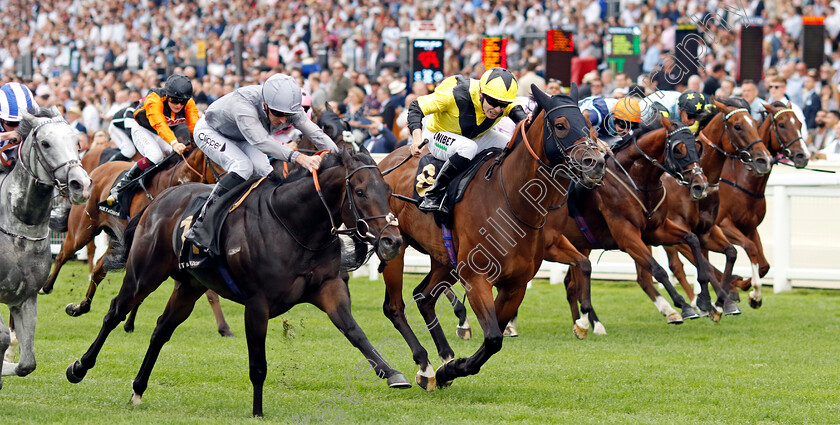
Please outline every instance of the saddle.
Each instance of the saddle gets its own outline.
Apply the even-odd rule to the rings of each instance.
[[[263,179],[259,177],[252,177],[251,179],[231,190],[216,201],[220,207],[208,209],[208,213],[204,218],[204,226],[214,229],[212,241],[209,252],[205,252],[190,244],[186,244],[183,235],[191,227],[194,217],[198,215],[212,189],[211,185],[208,190],[193,198],[188,207],[180,217],[179,224],[175,229],[173,235],[173,247],[176,253],[179,253],[179,270],[211,267],[217,265],[221,250],[219,243],[222,227],[233,206],[245,199]]]
[[[480,168],[486,161],[495,157],[503,150],[499,148],[490,148],[479,152],[464,171],[452,180],[447,189],[447,193],[444,201],[449,208],[449,211],[454,211],[454,206],[461,201],[469,184],[474,178]],[[413,199],[419,204],[425,194],[435,182],[435,177],[444,163],[444,161],[434,158],[430,153],[420,159],[415,180]],[[439,213],[435,213],[435,218],[438,225],[444,225],[451,226],[451,218]]]
[[[120,148],[107,147],[102,150],[100,156],[99,165],[102,165],[113,160],[115,157],[121,153]]]
[[[179,155],[173,153],[157,164],[145,170],[139,177],[125,185],[118,195],[116,204],[110,207],[105,200],[98,203],[99,210],[106,213],[122,219],[128,219],[130,214],[130,208],[133,199],[138,190],[142,190],[151,201],[155,198],[146,190],[146,184],[151,176],[163,169],[175,164],[180,159]],[[109,191],[119,182],[129,169],[126,169],[119,174],[112,185],[109,189]]]

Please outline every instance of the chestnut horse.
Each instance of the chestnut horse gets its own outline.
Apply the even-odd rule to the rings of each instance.
[[[587,331],[581,328],[587,318],[581,318],[577,303],[583,298],[580,293],[588,293],[591,270],[588,255],[591,249],[619,249],[629,254],[638,266],[653,274],[666,289],[677,307],[682,309],[682,314],[675,311],[651,284],[641,286],[670,324],[681,324],[684,318],[695,318],[699,315],[674,289],[665,271],[655,260],[646,244],[667,245],[686,243],[692,246],[696,258],[702,259],[699,240],[690,230],[669,220],[663,203],[666,192],[659,178],[665,173],[673,176],[686,186],[694,199],[704,198],[708,191],[708,183],[699,164],[699,147],[691,131],[682,123],[661,117],[662,128],[648,132],[630,144],[621,146],[615,153],[614,160],[607,163],[607,174],[602,185],[581,195],[577,203],[580,219],[574,216],[568,203],[551,213],[545,230],[546,248],[545,260],[570,264],[567,259],[578,250],[583,253],[583,259],[572,263],[565,280],[576,336],[584,337]],[[592,310],[595,334],[604,334],[605,330]],[[707,283],[710,277],[704,273],[702,277]]]
[[[770,175],[756,176],[741,161],[729,158],[721,171],[719,192],[720,202],[716,223],[729,241],[744,248],[750,259],[752,271],[752,279],[734,279],[733,284],[746,291],[753,288],[749,296],[750,307],[759,308],[762,302],[760,280],[769,270],[769,263],[766,258],[757,228],[763,220],[766,212],[766,201],[763,195]],[[808,150],[800,134],[801,123],[791,109],[781,102],[776,102],[772,105],[763,105],[769,114],[759,128],[758,133],[773,156],[781,154],[792,160],[797,168],[804,168],[808,163]],[[688,294],[693,297],[692,289],[685,279],[685,273],[680,264],[672,261],[676,266],[674,272]],[[737,299],[737,290],[730,295]],[[716,275],[723,276],[720,271],[715,270]]]
[[[104,231],[113,239],[116,235],[121,235],[127,225],[125,220],[100,211],[97,204],[109,196],[110,189],[123,170],[130,168],[132,163],[123,161],[107,162],[90,173],[94,183],[87,203],[73,206],[70,210],[67,235],[56,258],[54,267],[42,290],[46,293],[50,293],[62,266],[77,251],[92,241],[97,234]],[[145,187],[152,198],[168,187],[186,182],[201,182],[214,183],[223,171],[218,165],[211,163],[199,149],[193,148],[187,154],[186,159],[167,169],[162,170],[151,177]],[[66,306],[67,314],[74,317],[87,313],[98,286],[107,273],[103,266],[104,256],[96,262],[90,277],[89,287],[84,300],[79,304],[71,303]],[[221,310],[218,295],[208,291],[207,297],[214,311],[219,331],[223,336],[233,336]],[[144,191],[140,190],[134,195],[130,211],[131,216],[135,215],[151,201]],[[126,325],[126,331],[133,330],[135,311]],[[94,258],[88,258],[92,264]]]
[[[443,365],[435,371],[431,366],[426,349],[421,345],[408,322],[402,297],[405,246],[401,247],[400,254],[386,265],[383,273],[386,289],[383,311],[411,348],[414,361],[419,365],[416,382],[427,391],[448,385],[455,378],[478,373],[482,365],[502,347],[502,330],[517,310],[524,296],[527,282],[534,276],[542,261],[544,248],[542,231],[548,206],[563,202],[570,179],[593,188],[604,176],[604,152],[593,140],[592,130],[577,107],[577,87],[573,84],[570,96],[558,95],[550,97],[532,85],[532,91],[538,107],[532,114],[535,118],[526,132],[524,123],[520,123],[508,147],[493,161],[483,164],[453,212],[452,240],[457,266],[452,266],[440,230],[432,215],[421,212],[416,205],[395,198],[391,200],[391,209],[403,225],[400,229],[407,243],[431,256],[431,271],[414,291],[414,297],[425,322],[423,329],[431,332]],[[434,307],[439,296],[460,279],[465,288],[469,301],[484,332],[484,344],[470,357],[453,360],[454,354],[437,320]],[[385,177],[396,193],[405,197],[412,197],[419,159],[413,157]],[[378,164],[382,171],[403,163],[410,154],[408,147],[400,147]],[[588,299],[581,299],[582,311],[589,312]],[[499,291],[494,301],[493,286]]]
[[[742,100],[728,99],[723,101],[715,101],[718,112],[699,133],[697,138],[705,144],[700,164],[713,188],[718,185],[726,159],[741,161],[753,174],[764,175],[770,172],[774,160],[758,133],[758,128],[748,109],[743,107]],[[706,259],[709,249],[726,254],[726,265],[721,283],[723,290],[729,291],[736,254],[735,248],[727,239],[719,227],[715,225],[719,203],[719,195],[715,190],[706,198],[697,202],[691,201],[688,192],[669,176],[664,176],[663,181],[667,190],[666,202],[669,219],[692,230],[700,239]],[[695,301],[700,309],[711,313],[713,320],[719,320],[721,311],[731,315],[741,313],[738,309],[727,308],[725,302],[729,297],[720,293],[714,311],[710,310],[710,300],[698,296]],[[668,252],[670,268],[674,270],[679,259],[677,255],[678,251],[689,257],[689,247],[681,245],[664,248]],[[637,276],[639,281],[650,281],[651,275],[637,267]]]
[[[98,336],[86,353],[66,369],[69,382],[78,383],[94,365],[108,335],[129,312],[169,277],[176,281],[172,295],[154,331],[142,365],[132,384],[132,403],[139,404],[162,346],[169,340],[177,326],[189,317],[198,298],[209,288],[226,298],[243,304],[249,359],[250,378],[253,386],[253,416],[263,416],[263,386],[267,373],[265,346],[268,321],[300,303],[310,303],[323,310],[342,333],[365,356],[379,378],[386,378],[390,387],[404,388],[412,385],[403,375],[391,367],[373,347],[352,316],[349,289],[340,276],[343,254],[337,233],[352,234],[356,251],[368,252],[364,244],[372,244],[383,261],[393,258],[399,251],[402,241],[393,215],[387,210],[391,189],[383,179],[374,161],[365,150],[355,155],[346,149],[340,153],[326,155],[316,178],[301,168],[280,183],[273,177],[255,188],[239,207],[226,218],[219,239],[223,263],[230,274],[226,279],[216,267],[178,270],[178,253],[173,246],[173,232],[183,224],[182,214],[195,197],[210,190],[207,185],[190,184],[174,187],[159,195],[140,216],[130,222],[124,240],[126,275],[119,293],[113,300]],[[347,225],[348,231],[337,230],[336,225]]]

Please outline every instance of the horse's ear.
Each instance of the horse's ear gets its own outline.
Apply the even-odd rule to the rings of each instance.
[[[672,131],[674,126],[672,122],[664,115],[659,113],[663,127],[664,128],[669,131]]]
[[[762,103],[762,105],[769,114],[771,115],[775,114],[776,111],[777,113],[777,108],[770,104],[768,104]]]
[[[577,103],[579,99],[578,100],[579,93],[578,91],[578,87],[576,83],[572,82],[570,86],[570,91],[569,95],[575,103]]]
[[[589,125],[591,128],[591,124],[589,110],[584,110],[582,114]]]
[[[49,111],[51,116],[54,117],[62,117],[62,115],[60,111],[57,107],[58,106],[53,105],[47,110]]]
[[[354,153],[352,148],[345,147],[341,149],[340,153],[342,161],[345,167],[350,167],[353,162],[353,155]]]
[[[364,144],[360,144],[358,150],[358,152],[369,156],[370,154],[370,153]]]
[[[547,110],[551,108],[548,108],[550,100],[550,97],[536,86],[537,85],[533,84],[531,86],[533,96],[538,105]]]
[[[725,113],[732,112],[730,111],[735,108],[731,107],[730,107],[716,100],[715,99],[714,103],[719,111],[721,111]]]

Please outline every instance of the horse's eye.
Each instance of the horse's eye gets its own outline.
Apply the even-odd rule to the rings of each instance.
[[[781,128],[785,128],[785,124],[784,123],[780,123],[779,126]]]
[[[365,193],[361,189],[357,189],[355,192],[355,194],[359,197],[365,197]]]
[[[50,143],[47,141],[42,141],[41,144],[43,148],[48,149],[51,147]]]
[[[735,130],[740,131],[741,131],[742,127],[738,124],[737,123],[734,127]]]
[[[561,123],[557,123],[555,127],[559,130],[565,130],[566,128],[565,124]]]

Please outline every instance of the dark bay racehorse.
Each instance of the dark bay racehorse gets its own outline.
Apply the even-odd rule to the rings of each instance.
[[[95,236],[104,230],[113,240],[124,232],[126,220],[100,211],[97,204],[106,199],[114,182],[124,170],[131,167],[132,163],[123,161],[107,162],[90,173],[94,181],[89,201],[82,205],[73,206],[70,211],[67,234],[55,261],[55,265],[43,289],[44,294],[51,292],[59,272],[66,261],[73,257],[75,252],[92,242]],[[186,159],[167,169],[162,170],[151,176],[145,186],[146,192],[140,190],[133,196],[130,212],[131,217],[137,214],[151,201],[148,196],[154,197],[167,188],[187,182],[196,182],[215,183],[224,170],[219,166],[209,161],[201,150],[194,147],[186,155]],[[68,315],[75,317],[89,312],[92,300],[99,285],[108,273],[103,266],[104,258],[109,255],[110,245],[105,256],[99,259],[92,268],[88,290],[83,302],[67,304],[66,311]],[[219,333],[224,336],[233,336],[221,310],[218,295],[208,291],[207,297],[214,311]],[[126,331],[133,330],[136,310],[125,324]],[[89,259],[90,265],[94,263],[92,255]]]
[[[76,204],[85,202],[90,195],[91,180],[81,166],[78,155],[78,137],[56,108],[32,110],[35,115],[25,112],[17,131],[22,142],[18,147],[17,161],[9,173],[0,174],[0,301],[9,306],[15,326],[21,354],[19,363],[3,362],[2,375],[24,376],[35,370],[34,339],[37,309],[37,295],[48,275],[51,258],[48,236],[48,222],[54,190],[58,190]],[[10,344],[9,328],[0,320],[0,353],[4,353]]]
[[[760,279],[770,270],[757,229],[763,220],[766,212],[766,202],[764,194],[769,175],[756,176],[749,167],[737,159],[728,158],[721,172],[719,192],[720,202],[716,223],[729,241],[744,248],[750,259],[752,271],[752,279],[734,279],[733,284],[746,291],[753,288],[749,296],[751,308],[759,308],[762,301]],[[796,117],[794,111],[781,102],[776,102],[772,105],[763,105],[769,114],[759,128],[758,133],[770,152],[774,157],[781,154],[793,161],[797,168],[804,168],[808,162],[808,150],[800,134],[801,123]],[[683,286],[689,295],[693,295],[691,286],[686,281]],[[681,272],[676,277],[684,279],[685,273],[681,266],[675,268]],[[722,279],[723,274],[716,269],[715,273]],[[733,296],[737,297],[737,292],[732,292]]]
[[[570,180],[593,188],[604,176],[604,151],[593,142],[593,135],[577,106],[577,87],[573,85],[571,95],[548,96],[532,85],[532,91],[539,107],[533,112],[534,120],[527,131],[521,123],[508,148],[495,160],[483,165],[454,209],[452,236],[458,266],[451,265],[439,228],[432,215],[421,212],[415,204],[393,199],[390,206],[403,225],[400,229],[408,243],[431,257],[431,271],[414,291],[414,297],[425,322],[423,329],[431,332],[443,365],[435,371],[431,366],[426,349],[419,342],[407,320],[402,295],[405,245],[394,260],[387,263],[383,275],[386,285],[384,312],[411,348],[414,360],[420,368],[415,381],[428,391],[447,385],[455,378],[478,373],[482,365],[502,347],[502,330],[517,310],[524,296],[527,282],[534,276],[542,261],[544,246],[541,229],[549,206],[562,203]],[[453,360],[454,354],[437,320],[434,307],[439,296],[459,280],[466,288],[469,301],[484,332],[484,341],[474,356]],[[412,197],[419,159],[412,158],[386,176],[396,194]],[[394,167],[410,155],[407,146],[394,151],[378,165],[383,170]],[[586,311],[588,300],[582,300],[582,308]],[[493,287],[499,291],[494,301]]]
[[[387,209],[391,191],[367,151],[353,155],[346,149],[341,154],[327,154],[319,170],[320,187],[313,183],[312,176],[304,170],[294,171],[282,185],[272,179],[263,182],[227,217],[220,236],[220,246],[232,285],[215,268],[180,270],[172,239],[176,227],[183,226],[181,216],[194,197],[211,189],[206,185],[190,184],[168,189],[153,201],[139,219],[132,220],[125,237],[128,251],[124,283],[105,317],[102,329],[88,351],[67,369],[67,380],[78,383],[94,365],[107,336],[136,304],[171,276],[176,282],[169,303],[158,321],[143,363],[132,385],[132,402],[139,404],[160,351],[177,326],[189,316],[197,299],[208,287],[226,298],[246,305],[244,315],[249,356],[250,378],[254,388],[253,415],[263,415],[262,390],[267,371],[265,343],[268,320],[287,311],[296,304],[310,303],[325,311],[338,329],[363,353],[380,378],[387,378],[390,387],[410,387],[407,379],[383,360],[352,317],[348,287],[339,275],[342,258],[341,244],[336,234],[336,226],[343,223],[354,236],[356,246],[372,243],[383,262],[393,258],[402,244],[394,217]]]
[[[728,158],[743,162],[755,175],[764,175],[770,172],[773,163],[773,159],[758,133],[758,128],[748,109],[743,107],[742,101],[735,99],[728,99],[721,102],[715,102],[719,111],[699,133],[698,137],[704,144],[700,164],[712,186],[718,185],[725,162]],[[715,190],[703,200],[692,201],[686,189],[669,176],[664,176],[663,181],[667,190],[666,202],[668,207],[668,218],[678,224],[688,228],[699,237],[706,259],[709,249],[726,254],[727,260],[721,285],[727,293],[732,279],[732,270],[736,256],[735,248],[727,239],[719,228],[714,224],[717,216],[719,199]],[[672,247],[665,247],[671,268],[677,274],[675,263],[679,261],[677,254],[678,250],[689,257],[690,248],[684,245]],[[695,301],[701,310],[709,312],[709,300],[699,296]],[[727,308],[725,302],[729,297],[720,294],[714,310]],[[650,281],[651,276],[645,271],[637,268],[638,281]],[[712,319],[719,320],[720,314],[711,310]],[[740,312],[730,308],[726,313],[735,314]]]
[[[662,128],[648,132],[638,139],[615,148],[615,157],[607,162],[607,174],[602,185],[577,197],[574,208],[580,216],[576,217],[568,203],[551,212],[545,231],[546,247],[545,260],[567,263],[575,248],[584,254],[585,261],[577,261],[572,264],[566,278],[567,296],[572,313],[574,334],[580,338],[585,337],[590,319],[595,325],[594,330],[596,334],[605,332],[594,311],[581,316],[577,306],[581,299],[588,298],[591,267],[587,257],[591,249],[620,249],[630,255],[638,266],[652,273],[665,287],[675,304],[682,309],[682,315],[673,309],[652,284],[640,285],[669,323],[682,323],[684,317],[698,317],[697,313],[676,291],[669,281],[667,273],[655,260],[646,244],[667,245],[686,243],[692,246],[695,256],[703,259],[698,238],[686,228],[668,220],[663,204],[666,193],[659,178],[665,173],[673,176],[686,186],[694,199],[701,199],[707,195],[708,183],[699,166],[698,146],[692,132],[681,123],[661,117]],[[704,273],[701,278],[708,282],[709,277]]]

